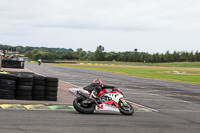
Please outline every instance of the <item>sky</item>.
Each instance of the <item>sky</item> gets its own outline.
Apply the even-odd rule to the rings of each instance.
[[[106,52],[118,52],[133,51],[137,48],[139,52],[160,53],[164,53],[169,50],[170,52],[177,51],[200,51],[200,0],[0,0],[0,44],[15,46],[49,47],[54,48],[72,48],[75,52],[79,47],[86,51],[95,51],[98,46],[100,45],[104,47]]]

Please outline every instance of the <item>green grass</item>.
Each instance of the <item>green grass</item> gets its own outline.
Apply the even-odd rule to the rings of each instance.
[[[170,63],[147,63],[148,66],[159,66],[174,67],[191,67],[200,68],[200,62],[174,62]]]
[[[55,65],[69,67],[73,67],[78,68],[95,70],[100,71],[115,73],[128,75],[142,77],[150,78],[155,79],[159,79],[163,80],[179,82],[186,83],[195,84],[200,85],[200,68],[192,68],[184,67],[186,68],[180,67],[166,67],[154,66],[156,67],[148,66],[130,66],[112,65],[86,65],[88,64],[81,65],[77,64],[73,65],[69,64],[52,64],[50,65]],[[173,74],[174,71],[177,71],[181,73],[183,72],[188,74]]]
[[[200,68],[200,62],[180,62],[164,63],[148,63],[132,62],[122,62],[114,61],[116,62],[110,61],[77,61],[77,63],[91,63],[104,64],[108,64],[119,65],[123,65],[138,66],[158,66],[173,67],[191,67]]]

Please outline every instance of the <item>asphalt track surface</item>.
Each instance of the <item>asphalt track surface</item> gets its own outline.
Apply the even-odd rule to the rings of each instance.
[[[0,133],[57,133],[66,132],[75,133],[82,132],[89,133],[87,132],[102,133],[116,133],[120,132],[133,133],[146,133],[144,132],[153,133],[199,133],[200,127],[200,86],[188,84],[150,79],[137,77],[89,70],[83,69],[45,65],[38,66],[37,64],[28,64],[25,65],[27,69],[46,76],[58,77],[61,80],[78,86],[83,87],[91,83],[95,78],[99,78],[106,84],[115,85],[123,91],[126,99],[132,102],[154,109],[152,112],[135,112],[135,114],[131,116],[125,116],[118,113],[109,112],[103,113],[96,113],[89,115],[80,114],[73,110],[54,110],[56,111],[48,110],[44,110],[40,111],[36,110],[0,110]]]

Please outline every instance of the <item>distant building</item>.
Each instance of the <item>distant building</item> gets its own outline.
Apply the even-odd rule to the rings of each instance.
[[[21,61],[28,61],[28,57],[18,57],[18,60]]]

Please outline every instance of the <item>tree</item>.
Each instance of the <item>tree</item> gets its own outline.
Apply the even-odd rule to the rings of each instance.
[[[17,50],[20,54],[22,52],[20,51],[24,48],[21,46],[16,46],[16,52]]]
[[[78,54],[82,57],[80,58],[83,59],[83,57],[87,54],[86,51],[82,51]]]
[[[94,52],[90,52],[90,50],[84,57],[85,60],[95,61],[95,56],[94,58],[95,53]]]
[[[145,56],[144,60],[146,61],[144,62],[152,62],[152,55],[148,53],[146,53]]]
[[[38,51],[38,49],[34,49],[32,50],[33,54],[36,54]]]
[[[179,63],[180,59],[180,53],[175,51],[174,51],[172,55],[172,60],[173,62],[177,62],[178,61]]]
[[[81,49],[83,48],[78,48],[76,52],[74,52],[74,58],[77,59],[82,59],[80,60],[84,59],[84,57],[87,53],[86,52]]]
[[[78,48],[77,51],[77,53],[79,53],[83,51],[82,48]]]
[[[27,51],[24,55],[24,56],[30,58],[28,59],[33,59],[33,55],[32,51]]]
[[[31,51],[35,48],[32,47],[26,46],[24,50],[25,53],[27,51]]]
[[[116,60],[117,58],[116,57],[116,53],[114,52],[108,52],[110,53],[106,53],[105,56],[105,60],[108,61]]]
[[[42,53],[42,57],[40,57],[44,60],[50,60],[50,54],[49,53],[51,52],[42,52],[41,55]]]
[[[139,56],[138,49],[134,49],[134,51],[132,57],[132,61],[134,62],[138,62],[139,60]]]
[[[63,53],[62,59],[68,60],[72,60],[73,58],[73,53],[72,52],[68,52],[64,54]]]
[[[152,62],[156,63],[161,62],[160,57],[161,56],[157,53],[154,53],[152,56]]]
[[[195,59],[196,61],[200,61],[200,54],[197,50],[195,53]]]
[[[121,53],[119,53],[119,55],[117,59],[117,61],[125,61],[125,55]]]
[[[33,58],[36,60],[41,59],[42,55],[41,51],[38,51],[34,56]]]
[[[194,62],[195,61],[195,57],[193,53],[193,50],[190,54],[189,52],[189,60],[190,62]]]
[[[167,51],[164,56],[164,61],[167,62],[171,62],[172,61],[171,58],[171,53],[170,55],[169,51]]]
[[[104,47],[100,45],[99,45],[96,50],[95,53],[94,57],[95,55],[95,60],[98,61],[103,61],[105,57],[105,53],[102,51],[104,51]]]
[[[185,61],[189,61],[189,56],[188,52],[183,52],[185,51],[181,52],[180,59],[180,61],[183,61],[181,62]]]

